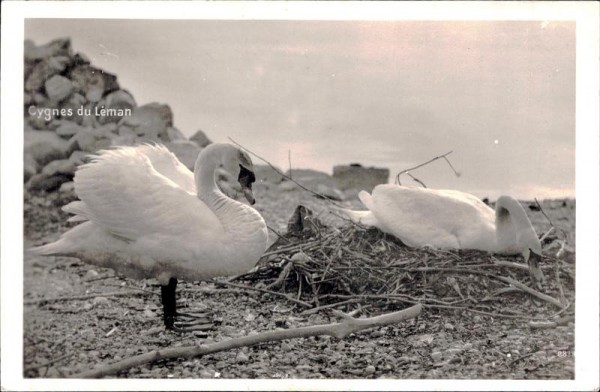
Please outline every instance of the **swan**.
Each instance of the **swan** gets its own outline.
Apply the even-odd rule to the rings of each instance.
[[[376,185],[371,194],[363,190],[359,194],[359,199],[368,211],[341,210],[351,220],[369,227],[377,227],[382,231],[395,236],[408,246],[415,247],[427,246],[444,249],[474,249],[508,255],[521,254],[529,265],[531,275],[537,284],[543,280],[543,275],[538,266],[542,251],[541,244],[531,223],[520,203],[510,196],[500,196],[496,202],[495,211],[473,195],[455,190],[440,190],[410,187],[392,184]]]
[[[193,174],[163,145],[126,146],[100,151],[90,162],[79,167],[74,176],[75,191],[79,199],[64,206],[63,210],[74,215],[68,221],[81,223],[65,233],[55,242],[31,249],[34,254],[76,257],[87,263],[110,268],[122,275],[135,279],[156,278],[160,284],[165,326],[169,329],[182,330],[187,326],[177,320],[175,295],[178,278],[189,281],[206,280],[218,276],[227,276],[246,272],[254,266],[266,249],[267,241],[267,228],[264,220],[254,208],[230,198],[222,193],[215,182],[215,174],[220,166],[236,177],[248,202],[254,204],[252,184],[255,180],[251,158],[244,151],[228,143],[213,143],[202,150],[196,160]]]

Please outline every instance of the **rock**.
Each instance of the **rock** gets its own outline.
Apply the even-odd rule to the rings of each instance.
[[[81,131],[83,129],[80,125],[75,122],[69,121],[61,121],[60,124],[56,130],[56,134],[60,136],[69,138]]]
[[[236,362],[239,363],[244,363],[248,362],[249,358],[248,357],[244,352],[240,351],[237,355],[236,358]]]
[[[95,152],[99,150],[105,149],[113,145],[112,139],[107,137],[100,136],[95,134],[93,128],[84,128],[71,138],[68,142],[71,151],[80,150],[90,152]]]
[[[351,189],[365,190],[369,192],[378,184],[384,184],[388,182],[389,174],[389,169],[372,167],[368,168],[365,168],[357,164],[350,164],[352,165],[335,166],[333,170],[333,177],[338,189],[344,190]]]
[[[34,175],[38,172],[39,168],[39,166],[36,161],[31,154],[25,152],[24,157],[24,182],[26,182]]]
[[[75,190],[75,185],[73,181],[69,181],[61,184],[59,188],[59,192],[68,194],[69,193],[73,193]]]
[[[43,166],[52,161],[58,159],[63,159],[67,157],[69,150],[69,143],[63,139],[54,132],[50,131],[42,131],[28,130],[26,129],[24,133],[24,148],[25,154],[29,154],[38,164]]]
[[[96,305],[101,305],[105,306],[109,304],[109,302],[108,298],[102,296],[98,296],[93,299],[93,304]]]
[[[89,154],[87,152],[75,150],[70,156],[69,159],[75,166],[78,166],[87,162]]]
[[[30,71],[26,75],[25,90],[29,92],[37,92],[41,90],[45,83],[47,79],[58,73],[57,71],[50,66],[48,60],[41,60],[32,67]]]
[[[62,56],[71,57],[72,52],[71,43],[69,38],[58,38],[44,45],[36,46],[34,42],[30,40],[26,40],[24,44],[24,56],[26,61],[32,61],[39,60],[55,56]]]
[[[365,369],[365,373],[368,375],[374,374],[376,370],[376,368],[372,365],[368,365]]]
[[[176,141],[183,140],[187,141],[187,139],[183,133],[178,129],[174,127],[168,127],[167,130],[167,136],[170,142],[171,141]]]
[[[67,67],[70,64],[71,60],[68,56],[57,56],[49,58],[48,63],[48,64],[51,68],[59,73],[63,72]]]
[[[455,329],[453,325],[449,323],[445,323],[444,326],[445,329],[448,330],[453,330]]]
[[[71,80],[59,75],[55,75],[48,79],[45,83],[45,87],[46,95],[51,99],[57,102],[59,102],[67,98],[72,93],[74,88]]]
[[[114,123],[106,123],[106,124],[94,127],[91,130],[97,138],[112,138],[112,137],[117,135],[118,129],[116,124]]]
[[[256,183],[261,183],[280,184],[283,180],[282,175],[278,173],[274,169],[267,165],[254,165],[254,172],[256,179]]]
[[[120,126],[118,129],[118,136],[112,139],[113,141],[113,146],[130,146],[136,144],[137,136],[134,131],[130,127],[126,126]]]
[[[51,192],[56,190],[64,183],[72,180],[72,176],[65,175],[61,174],[54,175],[49,177],[43,174],[39,173],[32,176],[29,180],[26,185],[27,189],[34,191],[42,191]]]
[[[198,130],[189,140],[195,142],[199,147],[203,148],[212,143],[202,130]]]
[[[151,103],[146,105],[140,106],[135,108],[130,117],[123,117],[118,126],[124,125],[133,129],[138,136],[149,141],[159,141],[168,142],[167,128],[173,126],[173,118],[170,106],[157,103]]]
[[[60,174],[69,175],[73,175],[75,171],[75,164],[68,159],[62,159],[60,160],[55,160],[47,164],[43,169],[41,173],[46,176],[49,177]]]
[[[71,78],[78,92],[84,95],[89,102],[98,102],[105,94],[119,89],[116,76],[89,65],[81,65],[74,68],[71,72]]]
[[[98,273],[96,270],[91,269],[86,272],[85,277],[87,279],[92,279],[98,277],[99,274]]]
[[[193,171],[195,163],[198,157],[198,155],[202,149],[192,142],[185,140],[172,141],[174,142],[165,143],[165,145],[170,151],[174,153],[179,160],[189,169]]]
[[[133,113],[133,109],[137,106],[136,102],[132,95],[127,90],[117,90],[108,94],[98,103],[97,107],[106,109],[109,114],[107,115],[99,116],[98,121],[101,124],[112,122],[118,122],[125,116],[129,116]]]
[[[74,66],[86,65],[90,64],[90,60],[89,59],[85,54],[81,53],[77,53],[72,57],[73,65]]]
[[[290,192],[295,190],[298,189],[298,186],[292,182],[290,181],[282,181],[278,186],[279,190],[283,192]]]
[[[439,351],[435,351],[430,354],[430,355],[433,360],[433,361],[438,362],[442,360],[443,356],[443,354]]]
[[[85,105],[87,101],[84,96],[78,93],[73,93],[70,97],[62,102],[60,106],[63,109],[67,110],[68,115],[62,117],[77,124],[82,125],[83,121],[84,114],[82,109]]]

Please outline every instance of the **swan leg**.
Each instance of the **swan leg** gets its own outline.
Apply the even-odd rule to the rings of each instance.
[[[171,277],[167,285],[161,285],[161,299],[163,307],[163,318],[166,329],[173,329],[175,320],[176,312],[176,293],[177,279]]]
[[[177,282],[177,278],[170,278],[168,284],[161,286],[161,298],[163,306],[165,328],[178,332],[204,331],[213,328],[214,325],[210,321],[205,314],[187,313],[181,313],[177,312],[176,292]],[[185,322],[191,319],[195,321]]]

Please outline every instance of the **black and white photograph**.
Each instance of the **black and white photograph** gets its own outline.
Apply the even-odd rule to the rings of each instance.
[[[302,390],[598,390],[598,167],[598,3],[590,2],[144,2],[14,2],[2,3],[2,388],[8,390]]]

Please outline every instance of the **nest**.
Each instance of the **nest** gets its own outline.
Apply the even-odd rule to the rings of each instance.
[[[252,282],[257,288],[281,293],[314,309],[335,308],[346,310],[358,307],[363,311],[399,309],[418,303],[434,308],[464,310],[496,316],[513,318],[544,319],[555,317],[569,309],[574,300],[574,266],[545,253],[540,266],[546,278],[541,292],[534,289],[527,266],[520,257],[498,257],[485,252],[472,250],[437,250],[429,248],[409,248],[399,240],[376,229],[368,229],[351,223],[339,228],[325,226],[308,208],[299,205],[288,223],[288,232],[282,236],[269,248],[253,271],[237,278]]]

